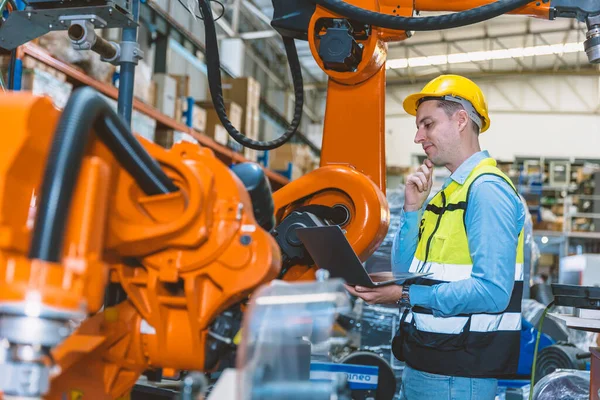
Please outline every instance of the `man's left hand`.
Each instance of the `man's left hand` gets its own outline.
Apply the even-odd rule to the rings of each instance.
[[[344,285],[351,294],[362,299],[369,304],[395,304],[402,296],[402,285],[387,285],[374,288],[370,288],[359,286],[351,287],[353,286]]]

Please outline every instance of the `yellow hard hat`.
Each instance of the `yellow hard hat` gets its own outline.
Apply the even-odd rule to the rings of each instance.
[[[490,124],[487,103],[481,89],[471,80],[461,76],[455,75],[442,75],[428,82],[421,92],[410,95],[404,100],[403,105],[405,111],[411,115],[416,115],[417,109],[422,101],[432,99],[436,99],[454,101],[462,104],[473,121],[479,125],[481,134],[489,128]]]

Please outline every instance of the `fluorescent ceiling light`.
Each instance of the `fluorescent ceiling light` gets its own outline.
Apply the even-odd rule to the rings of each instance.
[[[576,42],[572,43],[535,46],[472,52],[430,56],[395,59],[387,60],[386,69],[400,69],[409,67],[417,67],[476,62],[537,56],[571,53],[579,52],[583,50],[583,42]]]

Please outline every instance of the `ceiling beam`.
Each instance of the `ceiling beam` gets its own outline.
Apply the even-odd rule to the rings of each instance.
[[[555,72],[551,69],[547,69],[534,71],[524,71],[520,72],[513,70],[478,72],[469,73],[470,78],[483,80],[490,79],[506,78],[513,79],[520,76],[575,76],[595,76],[600,77],[600,72],[590,65],[583,68],[579,71],[571,70],[560,70]],[[439,75],[436,73],[434,74],[426,74],[409,78],[407,77],[391,77],[387,79],[386,83],[388,87],[398,85],[405,85],[415,83],[421,83],[426,82]]]

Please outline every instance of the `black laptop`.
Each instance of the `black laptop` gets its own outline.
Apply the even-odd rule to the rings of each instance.
[[[383,274],[379,273],[369,275],[339,225],[318,227],[300,228],[295,231],[318,267],[328,270],[331,278],[342,278],[350,286],[374,287],[393,284],[401,284],[408,280],[419,278],[430,275],[426,273],[409,273],[393,274],[389,273]]]

